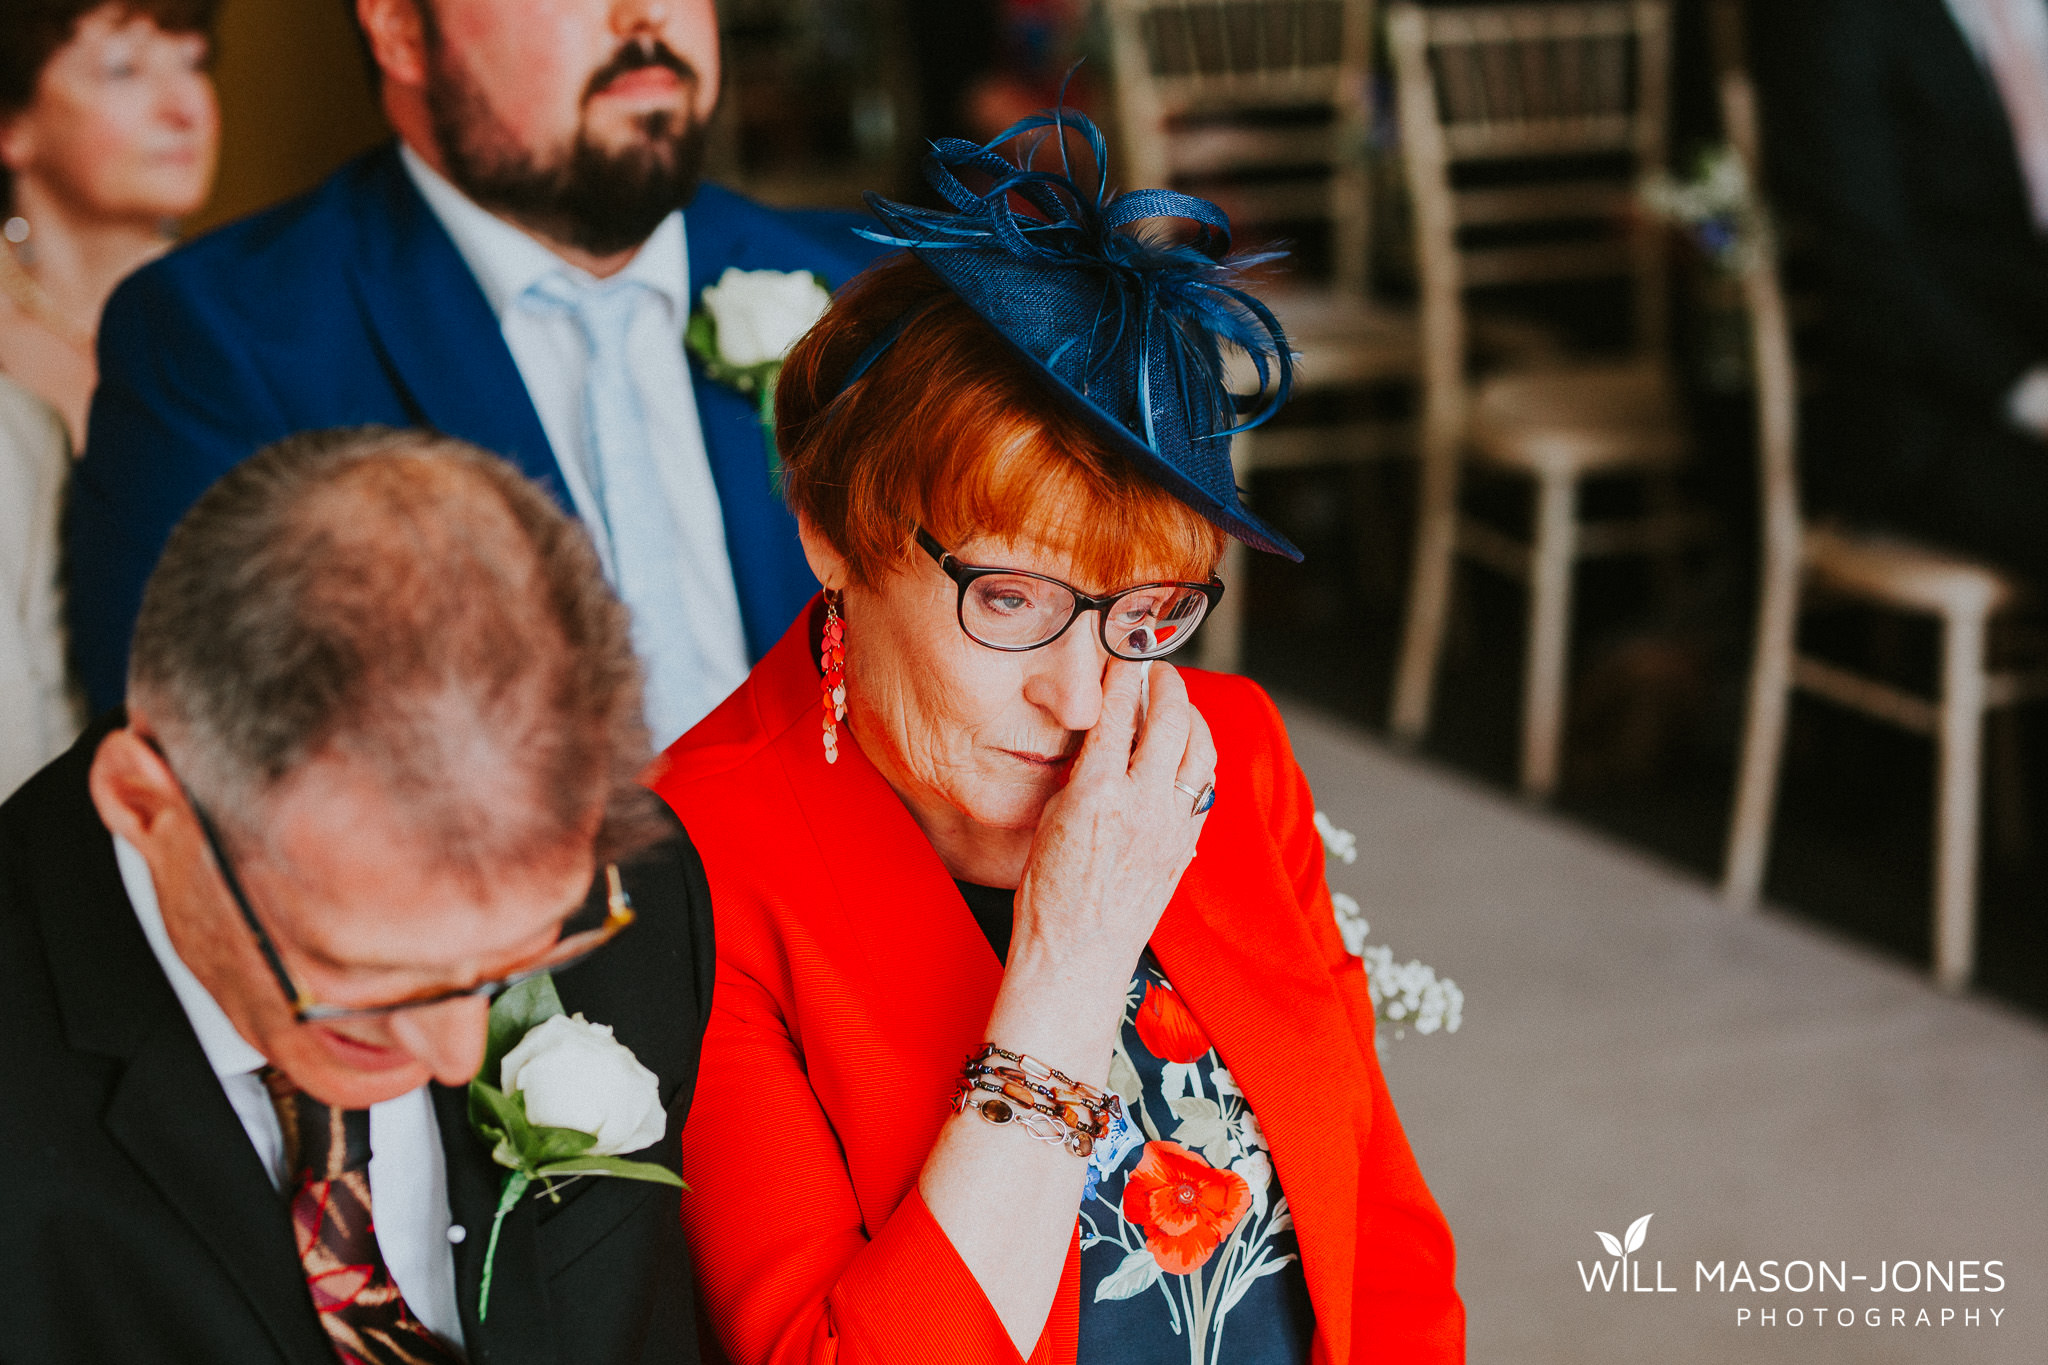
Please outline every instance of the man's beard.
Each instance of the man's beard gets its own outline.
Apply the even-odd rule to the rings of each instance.
[[[544,160],[517,147],[485,99],[434,33],[428,33],[430,73],[426,94],[434,135],[451,181],[476,203],[547,238],[599,257],[615,255],[638,247],[671,212],[687,206],[695,193],[705,152],[705,125],[693,115],[656,110],[633,119],[638,136],[623,148],[600,147],[583,124],[569,148]],[[694,86],[696,73],[664,45],[629,45],[591,77],[584,101],[621,75],[651,66],[666,67]]]

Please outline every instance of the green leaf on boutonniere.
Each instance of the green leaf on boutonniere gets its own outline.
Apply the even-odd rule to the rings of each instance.
[[[495,1144],[493,1156],[498,1163],[516,1169],[523,1164],[519,1156],[531,1144],[531,1126],[524,1113],[523,1103],[499,1090],[479,1077],[471,1082],[468,1093],[469,1121],[479,1134]]]
[[[497,1084],[503,1058],[531,1029],[547,1019],[566,1013],[550,975],[543,974],[506,989],[492,1004],[489,1011],[486,1054],[479,1075],[489,1084]]]
[[[480,1079],[470,1083],[470,1116],[473,1127],[495,1142],[492,1160],[511,1169],[540,1173],[544,1164],[581,1155],[598,1141],[594,1134],[574,1129],[534,1125],[526,1114],[523,1094],[508,1095]]]
[[[535,1139],[527,1151],[528,1160],[536,1173],[547,1174],[550,1163],[579,1157],[595,1144],[597,1139],[595,1134],[567,1128],[535,1126],[531,1130]]]
[[[640,1162],[612,1156],[579,1156],[553,1162],[541,1168],[538,1173],[545,1177],[576,1175],[602,1175],[617,1176],[670,1185],[677,1188],[688,1188],[679,1176],[668,1168],[652,1163]]]

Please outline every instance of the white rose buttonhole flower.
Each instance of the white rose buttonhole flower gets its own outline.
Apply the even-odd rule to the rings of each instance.
[[[587,1150],[590,1155],[614,1155],[644,1149],[663,1137],[667,1118],[660,1101],[657,1076],[614,1038],[611,1027],[589,1022],[580,1014],[551,1016],[529,1031],[500,1063],[500,1090],[523,1097],[527,1120],[535,1125],[593,1133],[597,1140]]]
[[[716,351],[720,358],[737,370],[780,363],[801,337],[821,318],[831,297],[815,275],[806,271],[790,272],[726,268],[718,282],[703,289],[701,299],[715,329]]]
[[[832,298],[823,280],[808,271],[744,270],[728,267],[716,283],[705,287],[685,331],[685,345],[710,378],[753,400],[761,427],[770,474],[779,479],[781,467],[774,434],[774,391],[784,359],[800,338],[822,317]]]
[[[485,1062],[468,1089],[471,1128],[490,1146],[493,1160],[507,1169],[486,1253],[478,1310],[480,1321],[487,1315],[494,1257],[503,1221],[536,1181],[547,1196],[559,1200],[560,1186],[585,1177],[617,1177],[683,1187],[680,1176],[666,1165],[625,1159],[618,1154],[645,1150],[663,1139],[667,1126],[658,1077],[615,1038],[610,1027],[566,1014],[550,977],[542,975],[505,991],[491,1007]]]

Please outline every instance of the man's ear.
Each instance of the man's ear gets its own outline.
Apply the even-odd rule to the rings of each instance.
[[[96,809],[107,828],[147,854],[161,841],[170,821],[185,809],[185,800],[177,779],[161,755],[143,739],[132,717],[129,727],[113,731],[99,743],[89,773],[89,791]]]
[[[805,556],[813,574],[828,591],[840,591],[846,588],[850,575],[844,555],[828,540],[807,515],[798,512],[797,517],[800,539]]]
[[[425,28],[419,0],[355,0],[356,17],[385,83],[404,87],[423,88],[427,79]]]

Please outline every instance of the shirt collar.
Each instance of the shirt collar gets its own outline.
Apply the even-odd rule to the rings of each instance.
[[[595,285],[597,278],[560,258],[529,234],[484,209],[433,168],[408,145],[401,143],[400,157],[405,170],[475,276],[489,304],[502,323],[507,312],[531,286],[550,275],[560,275],[578,286]],[[679,209],[666,216],[616,278],[635,280],[659,296],[675,321],[682,317],[688,304],[689,274],[683,215]]]
[[[181,1005],[216,1076],[225,1077],[255,1072],[267,1065],[267,1059],[241,1035],[214,998],[175,951],[166,929],[151,872],[141,853],[120,835],[112,836],[122,883],[152,952]]]

